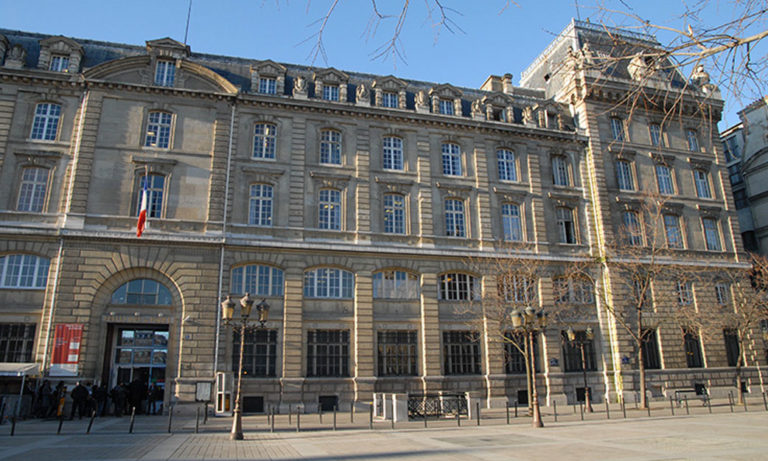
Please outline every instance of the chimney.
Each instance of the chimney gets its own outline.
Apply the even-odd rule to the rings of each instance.
[[[502,87],[503,93],[508,94],[513,94],[512,73],[508,73],[503,76],[502,85]]]

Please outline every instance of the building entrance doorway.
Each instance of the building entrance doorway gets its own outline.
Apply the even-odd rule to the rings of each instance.
[[[167,326],[138,326],[134,325],[128,326],[112,325],[112,334],[110,374],[110,389],[120,383],[133,383],[137,380],[147,387],[154,383],[161,387],[165,387],[166,364],[168,351],[168,341],[169,335]]]

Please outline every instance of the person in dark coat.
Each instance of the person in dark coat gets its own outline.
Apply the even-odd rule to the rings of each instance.
[[[39,390],[39,404],[38,417],[43,418],[47,418],[52,412],[52,400],[54,396],[54,392],[50,385],[50,383],[48,380],[44,380],[42,385]]]
[[[89,394],[88,389],[79,382],[78,381],[71,393],[71,397],[73,402],[70,418],[71,421],[74,417],[76,409],[81,420],[87,410],[87,402],[89,398]]]
[[[106,385],[102,384],[100,387],[94,384],[91,393],[96,405],[95,411],[98,416],[104,416],[106,410],[107,402],[108,395]]]
[[[117,383],[110,393],[111,398],[114,406],[114,416],[119,417],[123,415],[125,409],[126,401],[126,395],[125,384]]]
[[[128,391],[129,393],[129,399],[130,405],[129,410],[130,412],[130,407],[135,407],[137,415],[142,413],[142,402],[146,397],[147,387],[144,382],[137,378],[132,382],[130,383]]]

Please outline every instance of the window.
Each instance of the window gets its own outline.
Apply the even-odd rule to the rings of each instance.
[[[572,209],[565,207],[558,207],[556,210],[557,224],[559,235],[559,242],[566,244],[576,244],[576,234],[573,213]]]
[[[693,152],[697,152],[700,150],[699,145],[697,134],[695,130],[690,129],[686,131],[686,137],[689,150]]]
[[[249,219],[248,221],[250,225],[268,227],[272,226],[273,194],[273,187],[270,185],[260,184],[250,185],[249,204]]]
[[[391,108],[399,108],[399,98],[397,93],[391,92],[382,92],[382,107]]]
[[[154,81],[155,85],[170,87],[174,86],[175,74],[175,62],[168,60],[158,60],[156,66],[155,79]]]
[[[740,344],[738,331],[734,329],[725,329],[723,332],[728,366],[733,367],[739,366],[740,358]]]
[[[46,195],[49,176],[49,169],[45,168],[32,167],[28,167],[23,169],[16,210],[18,211],[35,212],[37,213],[42,212],[44,208]]]
[[[728,167],[729,176],[729,180],[732,185],[735,185],[743,182],[743,178],[741,174],[741,165],[737,163],[732,165]]]
[[[621,142],[625,141],[625,132],[624,123],[622,119],[618,118],[611,118],[610,121],[611,125],[611,129],[612,135],[614,140]]]
[[[506,362],[504,371],[508,374],[526,374],[526,357],[517,346],[521,346],[524,351],[528,351],[528,339],[526,334],[517,332],[505,332],[504,350]],[[535,371],[540,372],[540,357],[538,341],[538,334],[536,332],[533,338],[533,350]]]
[[[713,218],[702,218],[702,225],[704,232],[705,241],[707,250],[716,251],[721,251],[721,243],[719,230],[717,221]]]
[[[678,305],[692,305],[694,297],[693,292],[693,287],[691,282],[677,282],[677,289]]]
[[[420,290],[419,287],[419,279],[417,275],[408,272],[395,270],[377,272],[373,276],[373,299],[418,299]]]
[[[386,194],[384,197],[384,229],[385,233],[398,234],[405,234],[405,196],[398,194]]]
[[[258,86],[258,92],[264,94],[276,94],[276,79],[271,77],[259,77]]]
[[[140,214],[144,188],[146,184],[147,196],[147,218],[158,218],[162,217],[162,211],[165,179],[164,175],[154,174],[140,177],[138,195],[136,215]]]
[[[307,376],[314,377],[345,377],[349,375],[349,330],[308,330],[307,353]]]
[[[438,109],[440,114],[447,115],[454,115],[454,101],[445,99],[440,99],[438,103]]]
[[[172,298],[169,289],[159,282],[151,279],[134,279],[124,284],[114,291],[111,298],[111,304],[153,305],[172,305]]]
[[[694,170],[694,180],[698,198],[712,198],[709,181],[708,173],[702,170]]]
[[[56,140],[61,112],[61,106],[57,104],[47,103],[41,103],[36,106],[35,114],[31,131],[30,138],[34,140],[40,140],[51,141]]]
[[[480,285],[476,278],[470,275],[461,273],[440,274],[438,289],[438,300],[456,301],[475,300],[480,299]]]
[[[718,305],[726,305],[730,303],[730,285],[724,282],[720,282],[715,284],[714,288],[715,290],[716,298]]]
[[[29,363],[33,362],[33,349],[35,338],[35,324],[28,324],[0,323],[0,362],[23,363]]]
[[[664,146],[664,141],[662,136],[662,132],[661,128],[659,124],[649,124],[650,139],[653,146],[662,147]]]
[[[659,193],[665,195],[670,195],[674,194],[674,188],[671,169],[665,165],[656,165],[655,168]]]
[[[323,130],[321,134],[320,155],[320,163],[324,164],[341,165],[341,133],[334,130]]]
[[[339,101],[339,85],[323,85],[323,93],[322,98],[329,101]]]
[[[446,235],[454,237],[466,237],[465,219],[464,210],[464,205],[463,201],[456,199],[447,199],[445,202],[445,215]]]
[[[738,141],[737,136],[732,136],[726,140],[723,144],[724,152],[726,157],[726,161],[729,163],[734,160],[741,158],[741,147]]]
[[[516,274],[508,274],[499,278],[500,285],[498,288],[505,301],[520,304],[529,304],[534,303],[537,297],[537,280],[535,279]]]
[[[565,372],[570,372],[593,371],[597,370],[594,347],[594,341],[587,338],[587,331],[575,331],[576,338],[574,342],[570,341],[566,331],[561,331],[562,346],[563,368]],[[580,344],[583,344],[584,350],[584,362],[582,365],[582,357]]]
[[[687,368],[699,368],[703,367],[703,360],[699,336],[697,332],[689,330],[683,330],[684,349],[686,356]]]
[[[396,170],[400,171],[404,169],[403,150],[403,143],[402,139],[395,137],[385,137],[383,140],[383,169]]]
[[[504,236],[504,240],[509,241],[523,241],[522,232],[522,226],[520,209],[519,205],[510,203],[504,203],[502,206],[502,223]]]
[[[247,329],[245,333],[245,340],[243,358],[243,373],[248,376],[257,377],[272,377],[276,376],[277,339],[277,331],[272,329]],[[240,344],[240,331],[235,329],[233,337],[232,360],[232,370],[236,375],[238,371]]]
[[[740,190],[734,191],[733,192],[734,201],[736,209],[742,209],[747,207],[749,203],[747,197],[745,188]]]
[[[442,157],[443,175],[462,176],[461,148],[456,144],[446,143],[442,145]]]
[[[58,55],[52,55],[49,65],[49,70],[57,72],[68,72],[69,66],[70,61],[68,56]]]
[[[32,255],[20,254],[13,254],[0,257],[0,288],[43,289],[46,287],[50,261],[47,259]]]
[[[642,344],[643,360],[644,369],[661,369],[661,364],[659,348],[656,330],[645,330],[643,336]]]
[[[276,125],[268,123],[257,123],[254,127],[254,131],[253,158],[262,159],[274,159],[276,152],[276,133],[277,129]]]
[[[616,171],[618,187],[620,190],[627,191],[634,191],[634,183],[632,170],[632,166],[630,162],[625,160],[617,160],[616,163]]]
[[[167,112],[149,112],[145,141],[145,147],[153,147],[165,149],[169,148],[172,118],[172,114]]]
[[[684,247],[682,235],[680,226],[679,217],[675,215],[666,214],[663,216],[666,238],[666,243],[669,248],[681,249]]]
[[[275,297],[282,296],[284,291],[283,274],[282,270],[274,267],[263,265],[246,265],[232,269],[231,290],[232,293],[241,294],[248,293],[259,296],[271,296]]]
[[[322,189],[319,193],[318,227],[321,229],[334,230],[341,230],[341,195],[340,191],[332,189]]]
[[[561,278],[553,279],[554,288],[555,304],[590,304],[594,303],[594,296],[592,284],[588,281],[571,278]]]
[[[634,246],[643,246],[643,233],[638,212],[631,210],[623,211],[623,222],[624,232],[628,244]]]
[[[444,369],[445,375],[456,375],[477,374],[481,374],[479,334],[473,331],[443,331],[443,347]]]
[[[377,346],[378,344],[377,362],[378,376],[412,376],[417,375],[417,332],[406,330],[394,330],[390,331],[377,331]]]
[[[518,181],[518,176],[517,172],[515,154],[513,151],[505,149],[500,149],[496,151],[497,157],[498,170],[499,174],[499,179],[503,181]]]
[[[563,156],[556,156],[552,158],[553,178],[553,184],[557,186],[570,186],[570,177],[569,172],[568,163],[567,159]]]
[[[321,268],[305,272],[304,279],[304,297],[309,298],[319,298],[350,299],[353,297],[354,283],[354,277],[352,273],[344,270],[329,268]]]

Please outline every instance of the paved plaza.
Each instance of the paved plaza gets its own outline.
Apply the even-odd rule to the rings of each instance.
[[[129,418],[96,418],[90,434],[86,434],[89,420],[64,421],[61,434],[56,435],[58,422],[33,420],[17,423],[15,436],[10,436],[11,424],[0,425],[0,460],[73,460],[172,460],[245,459],[370,460],[410,459],[427,460],[540,460],[589,459],[629,460],[638,459],[713,459],[768,460],[768,413],[758,404],[746,412],[738,408],[731,414],[727,405],[715,407],[713,413],[697,405],[687,412],[681,407],[672,415],[672,408],[657,402],[650,418],[645,411],[630,409],[626,420],[619,409],[613,409],[608,420],[602,408],[581,420],[581,413],[566,407],[555,423],[553,413],[545,413],[545,429],[532,429],[526,417],[513,418],[507,425],[504,410],[487,412],[479,427],[475,421],[461,420],[461,426],[454,420],[429,421],[426,429],[422,421],[399,423],[393,431],[390,421],[375,421],[373,430],[368,429],[368,414],[358,414],[352,422],[349,414],[337,414],[337,430],[333,431],[333,415],[301,415],[301,432],[296,431],[295,415],[288,422],[287,415],[278,416],[273,433],[266,416],[249,416],[244,419],[246,441],[229,441],[229,418],[211,418],[195,432],[195,417],[178,417],[173,420],[173,433],[167,431],[168,417],[152,416],[137,416],[133,433],[129,433]]]

